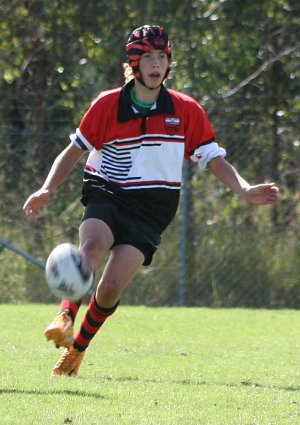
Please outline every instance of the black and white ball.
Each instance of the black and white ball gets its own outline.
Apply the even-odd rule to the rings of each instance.
[[[94,273],[89,263],[85,260],[76,246],[70,243],[64,243],[57,246],[50,254],[46,263],[45,271],[47,283],[54,295],[60,298],[77,301],[90,290],[93,282]]]

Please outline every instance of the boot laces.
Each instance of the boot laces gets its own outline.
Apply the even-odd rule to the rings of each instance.
[[[77,359],[77,358],[80,354],[80,352],[78,350],[74,349],[72,350],[66,350],[63,354],[59,362],[58,363],[57,367],[63,371],[64,372],[72,372],[72,371],[76,366],[77,365],[72,363]],[[70,370],[72,367],[73,365],[73,369],[71,370]]]

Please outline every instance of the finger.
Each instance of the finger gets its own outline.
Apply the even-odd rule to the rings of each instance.
[[[29,208],[33,208],[29,205],[31,205],[35,202],[35,198],[31,196],[26,200],[26,201],[23,206],[23,209],[24,211]]]
[[[264,188],[270,188],[279,190],[275,183],[273,182],[269,182],[271,183],[263,183],[258,185],[259,187]]]
[[[23,208],[23,209],[25,212],[28,207],[29,200],[28,200],[24,203]]]
[[[276,196],[269,195],[267,198],[267,202],[271,204],[277,204],[279,202],[279,198],[280,197]]]
[[[37,210],[29,206],[27,206],[24,210],[25,213],[27,217],[31,220],[35,220],[37,217]]]

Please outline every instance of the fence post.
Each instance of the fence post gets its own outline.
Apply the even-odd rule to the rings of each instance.
[[[185,306],[186,302],[185,294],[186,290],[186,245],[187,241],[188,209],[188,196],[187,192],[188,176],[188,163],[185,158],[183,162],[182,177],[181,202],[181,216],[180,227],[179,250],[179,293],[178,306]]]

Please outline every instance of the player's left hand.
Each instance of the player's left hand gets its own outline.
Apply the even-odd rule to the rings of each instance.
[[[245,199],[249,202],[255,204],[261,205],[272,204],[278,204],[280,197],[280,193],[278,187],[273,183],[267,183],[251,186],[246,190],[245,195]]]

